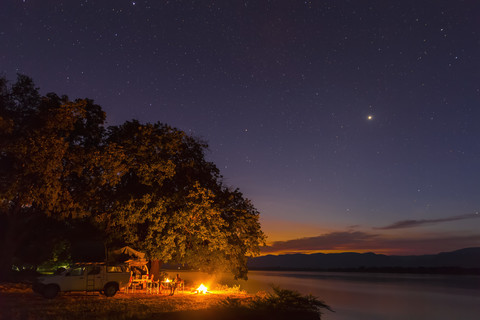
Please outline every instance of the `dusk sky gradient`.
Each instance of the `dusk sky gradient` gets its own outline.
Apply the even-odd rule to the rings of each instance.
[[[393,254],[435,253],[480,245],[480,1],[470,0],[284,1],[123,1],[0,0],[0,72],[13,82],[19,72],[32,77],[42,93],[53,92],[75,98],[91,98],[106,111],[108,124],[115,125],[134,118],[144,122],[163,122],[207,141],[210,147],[207,157],[219,167],[227,185],[238,187],[260,211],[262,227],[269,239],[264,253],[366,251]]]

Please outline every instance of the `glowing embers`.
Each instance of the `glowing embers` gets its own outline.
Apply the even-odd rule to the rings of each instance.
[[[196,289],[196,293],[205,294],[209,291],[208,290],[207,287],[203,285],[203,283]]]

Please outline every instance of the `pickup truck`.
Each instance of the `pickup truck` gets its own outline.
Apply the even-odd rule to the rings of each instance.
[[[64,270],[53,275],[38,277],[36,281],[33,285],[33,291],[39,293],[45,297],[51,299],[57,296],[58,292],[85,291],[98,291],[109,297],[114,296],[118,290],[128,285],[131,275],[128,266],[124,265],[117,265],[113,266],[102,263],[88,263],[84,264],[77,264],[70,268]]]

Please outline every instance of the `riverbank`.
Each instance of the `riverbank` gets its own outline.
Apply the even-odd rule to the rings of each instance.
[[[108,298],[98,293],[87,293],[83,292],[63,293],[54,299],[46,299],[39,295],[32,292],[31,287],[25,284],[14,284],[8,283],[0,285],[0,319],[27,319],[31,320],[44,319],[155,319],[170,313],[211,309],[217,306],[219,302],[229,297],[233,297],[237,299],[251,299],[250,295],[240,293],[232,294],[193,294],[186,291],[177,293],[173,296],[141,293],[128,293],[118,292],[114,297]]]
[[[318,314],[310,311],[279,311],[272,314],[271,310],[254,310],[241,307],[257,296],[240,292],[232,292],[212,291],[206,294],[199,294],[187,290],[177,293],[173,296],[163,294],[127,293],[119,292],[113,297],[108,298],[98,293],[63,293],[54,299],[46,299],[37,294],[33,293],[29,285],[8,283],[0,285],[0,320],[15,319],[41,320],[48,319],[62,320],[105,319],[133,320],[178,319],[200,320],[223,319],[229,320],[252,319],[263,319],[273,316],[277,319],[291,319],[294,315],[296,320],[308,320],[319,319]]]

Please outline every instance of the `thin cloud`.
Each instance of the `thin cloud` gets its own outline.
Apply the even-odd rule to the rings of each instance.
[[[278,241],[274,242],[269,246],[262,248],[262,252],[265,253],[283,251],[297,252],[312,250],[332,250],[351,247],[359,243],[369,242],[376,238],[378,235],[357,231],[348,231],[346,232],[334,232],[314,237],[309,237],[284,241]]]
[[[374,228],[374,229],[383,230],[400,229],[407,228],[411,228],[419,226],[446,222],[462,220],[476,218],[480,218],[480,215],[477,213],[471,213],[473,214],[468,214],[438,219],[433,219],[411,220],[404,220],[396,222],[387,226]]]
[[[461,236],[443,235],[438,234],[410,236],[406,237],[400,236],[395,237],[363,232],[332,232],[315,237],[311,237],[284,241],[277,241],[268,246],[262,248],[262,254],[309,253],[327,251],[360,252],[365,252],[370,251],[378,253],[401,255],[429,254],[456,250],[468,247],[480,247],[480,234],[466,234]]]

